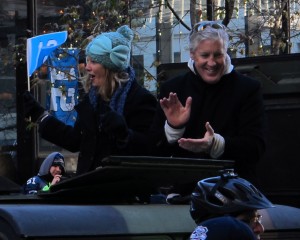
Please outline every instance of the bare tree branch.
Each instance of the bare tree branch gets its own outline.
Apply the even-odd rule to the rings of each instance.
[[[223,25],[227,26],[229,23],[232,17],[232,15],[233,13],[235,0],[226,0],[225,3],[225,17],[222,22]]]
[[[177,20],[188,30],[190,31],[192,29],[188,26],[187,26],[177,14],[173,8],[171,6],[168,1],[169,0],[165,0],[165,1],[167,5],[167,6],[174,15]]]

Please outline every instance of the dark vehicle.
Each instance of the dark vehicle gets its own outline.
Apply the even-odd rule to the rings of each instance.
[[[195,159],[135,157],[121,157],[115,156],[104,160],[105,166],[83,175],[65,180],[53,186],[50,192],[33,195],[23,195],[19,193],[19,186],[6,179],[1,179],[0,214],[0,239],[73,239],[142,240],[172,240],[181,240],[188,239],[196,225],[189,214],[189,204],[168,204],[157,200],[161,193],[159,189],[179,182],[183,184],[213,175],[219,170],[233,166],[231,161]],[[274,209],[261,210],[266,232],[262,235],[263,239],[300,239],[300,209],[293,207],[281,205],[276,205]]]

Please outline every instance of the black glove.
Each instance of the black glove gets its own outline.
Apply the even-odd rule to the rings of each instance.
[[[29,91],[25,91],[23,95],[23,100],[24,114],[25,118],[27,118],[31,117],[31,121],[34,122],[36,122],[39,118],[45,111],[45,109],[37,102],[33,96]]]
[[[109,111],[109,112],[102,115],[100,120],[101,122],[101,130],[105,132],[110,136],[112,136],[118,141],[127,141],[128,133],[129,133],[127,125],[125,120],[122,115],[121,115],[114,111]]]

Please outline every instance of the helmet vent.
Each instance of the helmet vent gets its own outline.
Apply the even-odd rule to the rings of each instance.
[[[230,202],[234,200],[234,195],[228,190],[224,188],[219,188],[214,194],[209,197],[209,201],[213,204],[215,205],[222,206],[226,205]]]
[[[236,188],[236,193],[238,196],[239,200],[243,201],[244,202],[250,201],[249,200],[248,195],[250,194],[251,196],[251,192],[250,189],[245,188],[243,185],[238,184],[234,184],[234,185]]]
[[[226,200],[225,198],[219,196],[221,195],[217,192],[216,192],[215,196],[212,195],[208,197],[208,202],[211,204],[219,206],[223,206],[225,204]]]
[[[255,187],[252,185],[250,185],[250,186],[254,193],[260,197],[262,197],[262,195],[260,191]]]

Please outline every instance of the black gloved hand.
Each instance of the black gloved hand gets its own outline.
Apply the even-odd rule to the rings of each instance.
[[[25,91],[23,95],[23,99],[24,115],[27,118],[31,117],[31,121],[34,122],[36,122],[39,118],[45,111],[45,109],[37,102],[33,96],[29,91]]]
[[[129,133],[127,125],[125,120],[122,115],[121,115],[114,111],[109,111],[109,112],[102,115],[101,116],[101,130],[105,132],[109,135],[115,137],[116,140],[119,141],[126,141]]]

